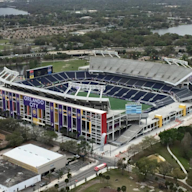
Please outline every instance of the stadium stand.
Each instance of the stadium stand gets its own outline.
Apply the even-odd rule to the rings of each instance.
[[[90,60],[90,66],[89,71],[92,72],[108,72],[116,74],[124,74],[129,76],[133,76],[137,78],[140,77],[144,77],[147,79],[153,79],[161,82],[165,82],[171,85],[177,86],[175,85],[177,85],[182,81],[186,79],[192,75],[192,71],[187,68],[180,66],[164,64],[159,63],[142,61],[138,61],[127,59],[108,58],[96,57],[91,57]]]

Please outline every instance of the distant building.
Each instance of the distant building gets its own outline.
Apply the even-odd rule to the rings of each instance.
[[[0,160],[0,192],[13,192],[20,191],[28,187],[33,185],[38,182],[41,181],[41,175],[39,175],[22,167],[20,167],[16,165],[4,160]]]
[[[35,173],[39,174],[44,175],[50,172],[60,169],[65,166],[67,162],[66,158],[67,157],[60,154],[37,146],[32,144],[29,144],[21,146],[15,148],[8,152],[3,155],[3,158],[14,164],[18,165]]]
[[[85,17],[81,17],[80,20],[89,20],[93,18],[90,16],[83,16]]]

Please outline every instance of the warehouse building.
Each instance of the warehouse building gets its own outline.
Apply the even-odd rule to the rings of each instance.
[[[13,164],[9,162],[4,160],[0,160],[0,192],[14,192],[22,190],[28,187],[33,185],[38,182],[41,181],[41,175],[39,175],[33,172],[18,166]]]
[[[47,173],[55,171],[65,166],[67,162],[67,160],[66,156],[37,146],[32,144],[28,144],[26,145],[20,146],[15,148],[8,152],[3,155],[3,158],[16,165],[20,166],[37,174],[44,175],[48,174]]]

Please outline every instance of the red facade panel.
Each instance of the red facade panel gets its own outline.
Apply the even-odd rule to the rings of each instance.
[[[107,133],[107,113],[103,113],[105,114],[102,114],[102,124],[101,129],[102,127],[102,133]],[[105,145],[107,141],[107,135],[105,139]]]

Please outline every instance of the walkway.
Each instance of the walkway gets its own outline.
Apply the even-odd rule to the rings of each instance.
[[[187,175],[188,174],[186,170],[179,160],[178,159],[172,152],[169,147],[169,145],[167,145],[167,149],[170,154],[176,161],[179,165],[184,173]],[[186,177],[187,177],[187,176],[186,175]]]
[[[192,189],[192,186],[188,185],[188,183],[186,181],[188,177],[188,174],[186,170],[179,160],[178,159],[172,152],[169,147],[169,145],[167,145],[167,149],[170,154],[176,161],[182,170],[186,175],[187,176],[183,179],[178,179],[179,181],[183,183],[187,186]]]

